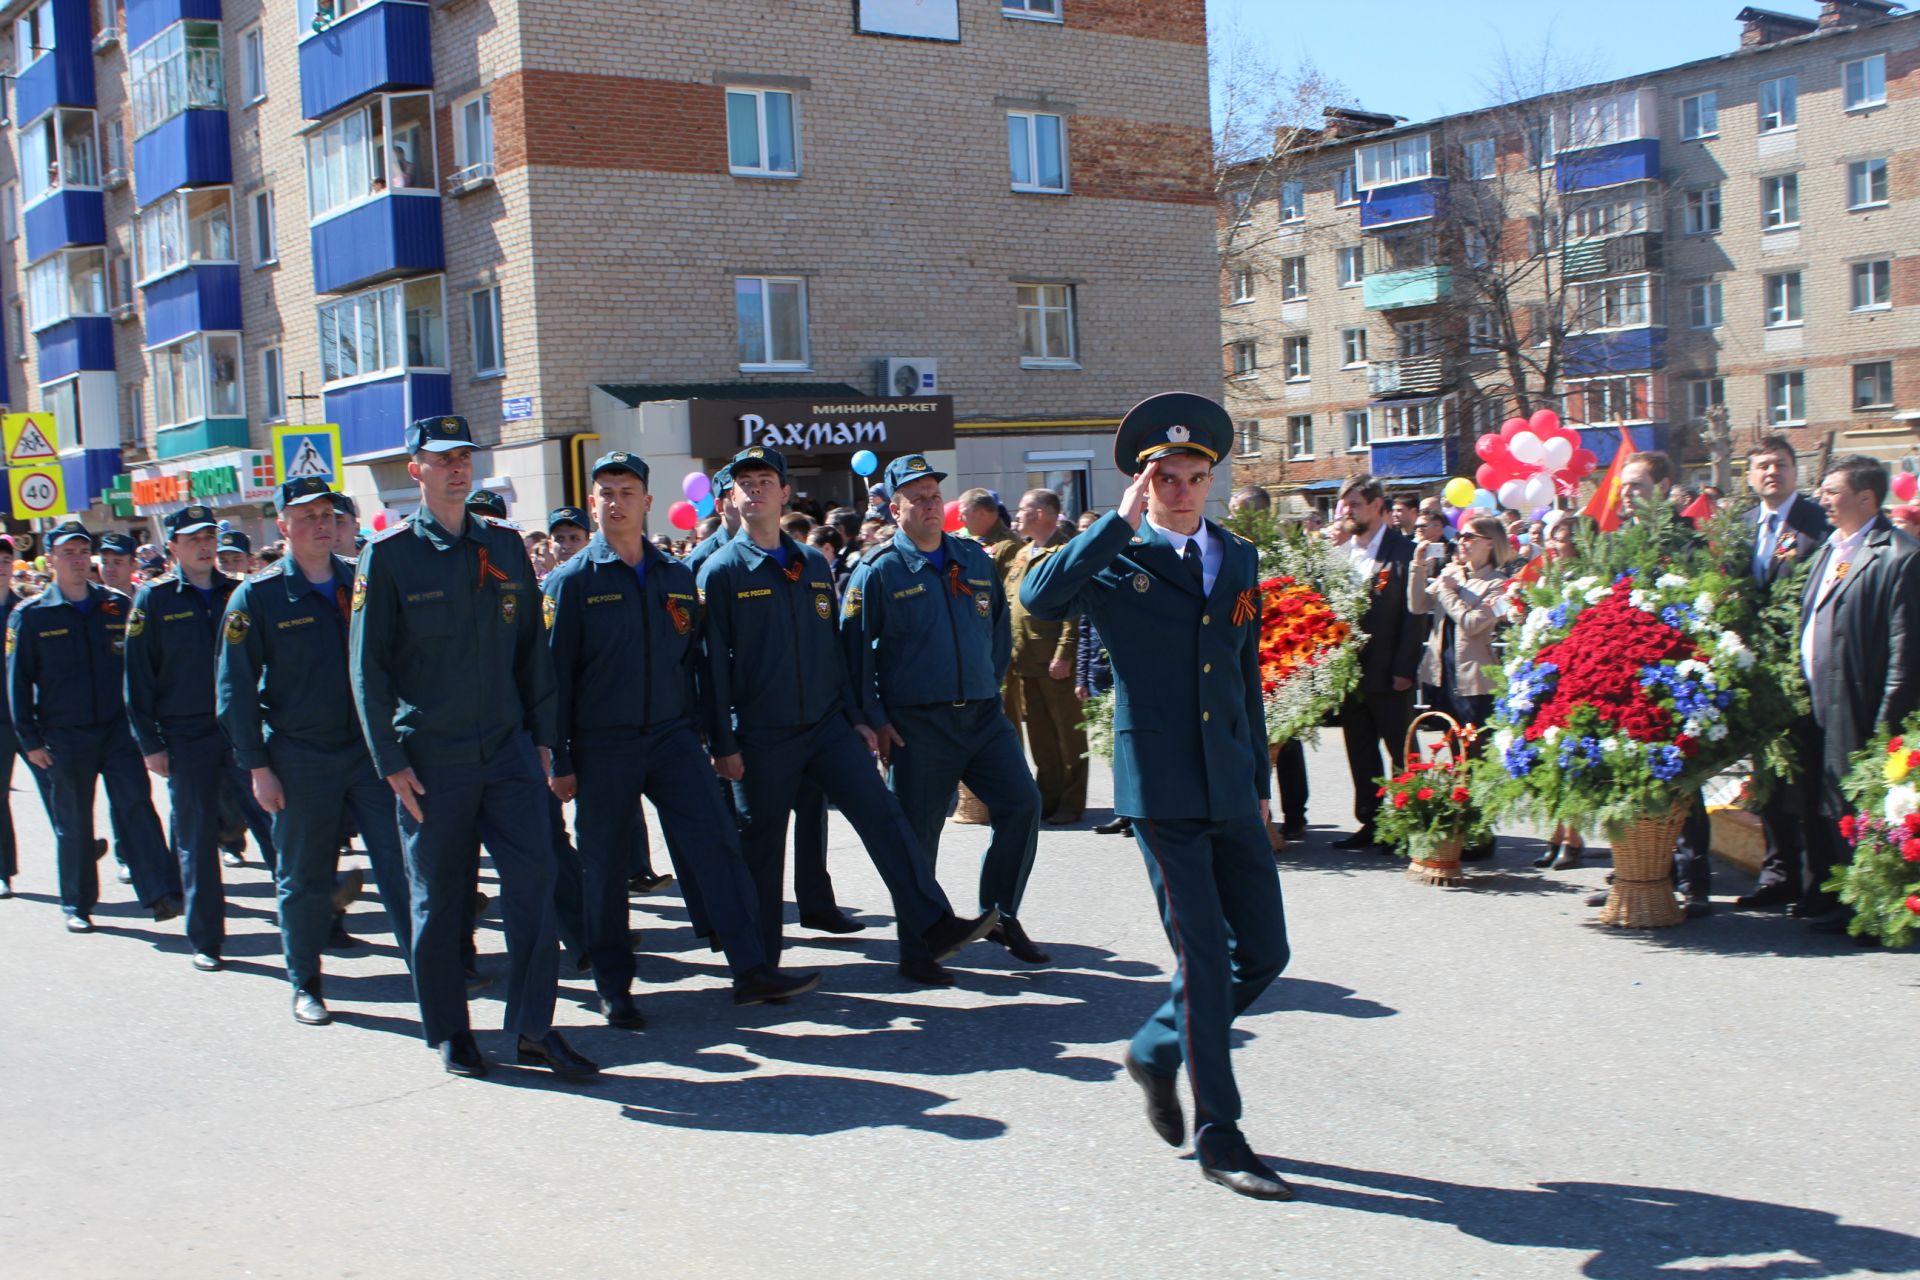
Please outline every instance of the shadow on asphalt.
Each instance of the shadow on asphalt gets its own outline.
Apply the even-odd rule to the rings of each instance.
[[[1905,1275],[1920,1273],[1920,1238],[1892,1230],[1841,1223],[1835,1213],[1696,1191],[1606,1183],[1552,1182],[1521,1190],[1478,1186],[1281,1158],[1268,1158],[1294,1182],[1301,1202],[1444,1224],[1494,1244],[1591,1252],[1579,1272],[1592,1280],[1656,1280],[1679,1275],[1707,1280],[1814,1280],[1865,1272]]]

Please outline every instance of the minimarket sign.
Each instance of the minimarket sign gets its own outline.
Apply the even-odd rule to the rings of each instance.
[[[133,506],[140,515],[160,515],[186,502],[195,501],[218,506],[270,501],[274,492],[274,471],[271,453],[259,450],[241,450],[135,471],[131,486]]]

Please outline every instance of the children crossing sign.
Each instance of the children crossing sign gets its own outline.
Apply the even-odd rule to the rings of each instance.
[[[337,424],[276,427],[273,432],[273,453],[279,479],[283,482],[290,479],[312,477],[337,485],[340,480],[340,433]]]
[[[43,413],[6,414],[0,421],[0,433],[4,436],[5,465],[9,468],[51,465],[58,462],[58,429],[54,415]]]

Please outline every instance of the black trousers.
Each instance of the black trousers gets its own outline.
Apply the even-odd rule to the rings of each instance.
[[[1302,828],[1306,825],[1309,800],[1309,783],[1303,745],[1296,739],[1283,744],[1277,753],[1276,767],[1280,807],[1285,826]]]
[[[1804,717],[1788,729],[1787,749],[1803,763],[1802,771],[1794,777],[1777,780],[1762,807],[1761,818],[1766,838],[1766,851],[1759,878],[1760,887],[1783,884],[1805,898],[1806,853],[1809,843],[1808,828],[1819,787],[1818,755],[1809,752],[1808,743],[1818,733],[1810,717]]]
[[[1370,833],[1380,802],[1377,792],[1382,776],[1396,775],[1403,769],[1406,732],[1413,714],[1414,692],[1409,690],[1378,693],[1355,692],[1349,696],[1338,714],[1355,795],[1354,815],[1361,829]],[[1385,744],[1388,768],[1382,769],[1381,746]]]

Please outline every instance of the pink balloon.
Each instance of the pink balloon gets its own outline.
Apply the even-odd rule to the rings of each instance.
[[[1561,425],[1561,419],[1557,412],[1551,409],[1542,409],[1535,412],[1528,420],[1528,425],[1537,432],[1551,432],[1557,430]]]
[[[676,528],[683,530],[691,530],[697,523],[697,514],[693,503],[683,500],[672,504],[668,511],[669,522]]]
[[[1911,472],[1902,471],[1894,475],[1891,484],[1894,495],[1902,502],[1911,502],[1920,491],[1920,477]]]
[[[1505,421],[1502,425],[1500,432],[1500,438],[1504,441],[1509,441],[1519,432],[1528,429],[1529,423],[1527,419],[1516,417]]]
[[[378,532],[384,530],[388,522],[388,518],[386,513],[383,511],[375,514],[372,519],[371,526],[374,531]]]
[[[1493,461],[1500,450],[1501,442],[1498,436],[1493,433],[1482,434],[1476,441],[1475,447],[1476,455],[1484,461]]]
[[[1491,463],[1484,463],[1476,470],[1476,487],[1480,489],[1497,490],[1499,486],[1507,477]]]

